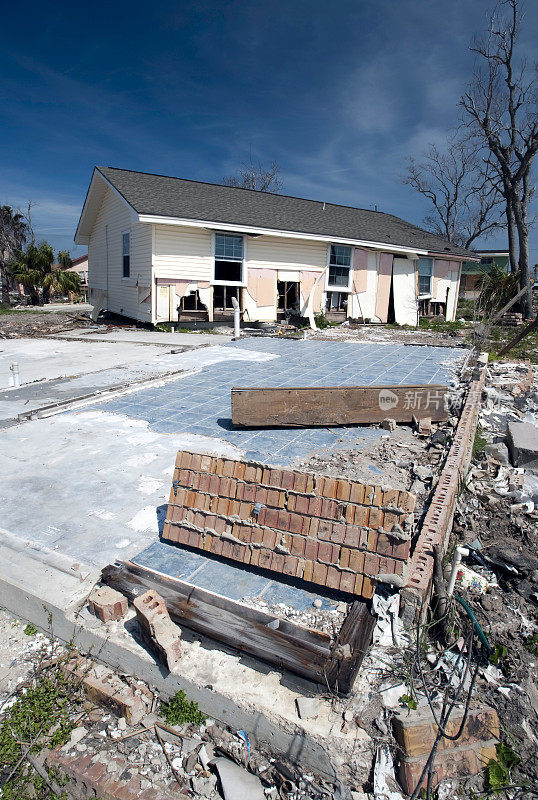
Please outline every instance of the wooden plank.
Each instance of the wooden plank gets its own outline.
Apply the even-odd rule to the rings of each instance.
[[[372,636],[376,621],[376,616],[372,614],[365,602],[355,600],[341,628],[333,648],[333,657],[326,674],[327,684],[334,690],[341,694],[348,694],[351,690],[360,667],[372,640]]]
[[[413,416],[418,418],[429,417],[434,421],[445,420],[448,415],[445,405],[447,387],[440,385],[397,386],[312,388],[308,387],[286,388],[231,388],[232,422],[239,427],[305,427],[379,423],[388,417],[404,423],[411,423]]]
[[[255,656],[282,669],[287,669],[317,682],[325,682],[326,669],[331,660],[330,637],[323,632],[306,629],[272,615],[250,608],[177,579],[165,576],[130,562],[123,562],[103,570],[103,581],[127,596],[131,602],[138,595],[152,588],[165,599],[170,616],[179,624],[239,650]]]

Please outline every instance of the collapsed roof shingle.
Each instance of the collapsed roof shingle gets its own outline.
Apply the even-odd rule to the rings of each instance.
[[[390,244],[449,255],[472,256],[470,252],[395,216],[385,213],[300,198],[245,189],[107,167],[97,167],[98,171],[107,179],[139,214],[197,220],[317,235]]]

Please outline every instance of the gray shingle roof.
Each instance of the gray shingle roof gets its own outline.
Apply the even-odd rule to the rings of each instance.
[[[334,237],[380,242],[449,255],[473,256],[469,251],[451,244],[444,239],[390,214],[283,195],[262,192],[108,167],[97,168],[139,214],[155,215],[223,223],[232,226],[241,225]]]

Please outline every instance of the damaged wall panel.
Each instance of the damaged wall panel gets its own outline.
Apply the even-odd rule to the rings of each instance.
[[[374,580],[382,575],[396,583],[401,582],[410,550],[410,535],[415,498],[410,492],[393,490],[346,480],[266,467],[256,464],[179,451],[163,534],[165,540],[201,550],[207,554],[238,561],[255,569],[269,570],[299,580],[367,598],[372,597]]]

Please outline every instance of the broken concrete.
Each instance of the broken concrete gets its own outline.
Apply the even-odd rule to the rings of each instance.
[[[528,422],[518,422],[510,421],[508,424],[508,445],[513,465],[519,467],[525,467],[525,469],[532,471],[538,471],[538,427]]]

